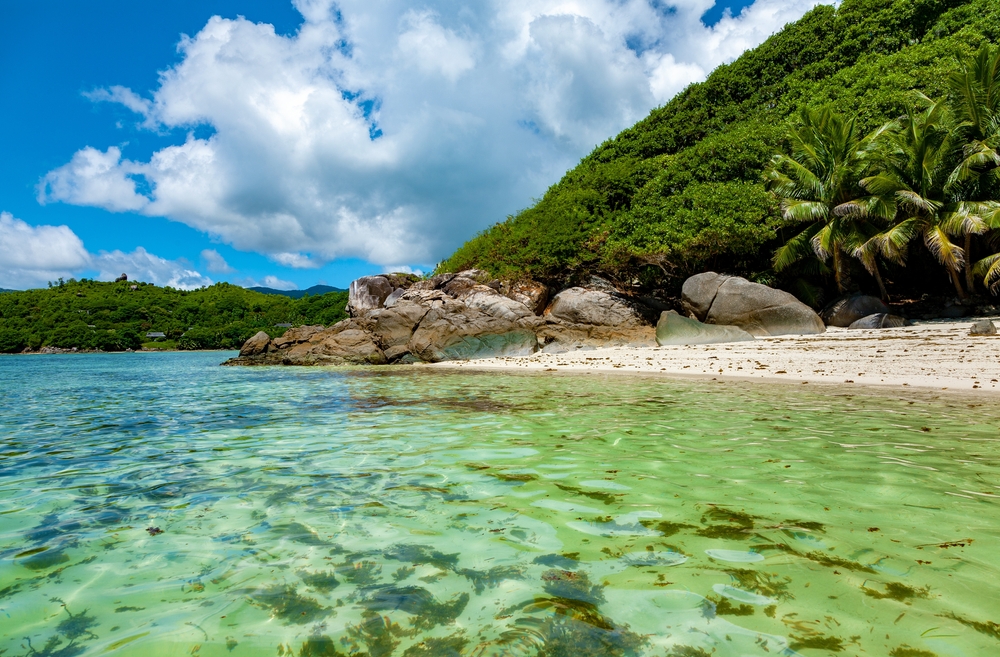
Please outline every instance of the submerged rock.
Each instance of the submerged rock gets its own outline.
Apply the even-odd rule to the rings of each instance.
[[[855,322],[870,315],[879,314],[887,314],[891,311],[881,299],[865,295],[853,295],[838,299],[824,308],[820,315],[827,326],[848,327]]]
[[[885,313],[875,313],[857,320],[849,325],[847,329],[872,329],[897,328],[911,325],[910,321],[902,317]]]
[[[707,324],[682,316],[674,311],[663,312],[656,328],[656,341],[659,346],[674,345],[690,345],[750,341],[756,339],[751,335],[738,327]]]

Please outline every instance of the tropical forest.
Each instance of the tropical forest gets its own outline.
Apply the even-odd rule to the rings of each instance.
[[[815,307],[842,293],[859,290],[895,301],[929,294],[962,299],[1000,292],[1000,46],[1000,3],[990,0],[846,0],[838,7],[822,4],[730,64],[719,67],[702,83],[693,85],[640,122],[599,146],[530,207],[476,235],[439,266],[441,272],[477,267],[498,276],[535,278],[559,286],[597,273],[624,288],[662,289],[675,295],[686,276],[713,269],[786,289]]]

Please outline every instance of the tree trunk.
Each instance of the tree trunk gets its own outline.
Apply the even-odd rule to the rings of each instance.
[[[878,284],[880,291],[882,301],[888,304],[889,302],[889,297],[883,282],[879,269],[877,262],[873,262],[873,270],[874,276]]]
[[[966,299],[966,295],[961,286],[961,283],[957,271],[948,266],[947,268],[950,275],[955,288],[959,299],[962,300]]]
[[[972,234],[968,232],[965,235],[965,261],[964,265],[966,284],[966,288],[970,294],[975,294],[975,282],[972,269],[972,256],[971,252],[972,240]]]
[[[843,266],[842,258],[839,247],[834,246],[833,253],[835,279],[839,294],[845,294],[845,288]]]

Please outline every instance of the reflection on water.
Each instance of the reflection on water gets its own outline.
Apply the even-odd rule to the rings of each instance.
[[[512,657],[825,655],[978,656],[1000,651],[997,540],[1000,536],[1000,422],[992,400],[922,395],[896,399],[839,391],[612,377],[546,377],[488,374],[219,368],[220,354],[124,354],[0,358],[0,655],[11,656],[141,655],[418,656]]]

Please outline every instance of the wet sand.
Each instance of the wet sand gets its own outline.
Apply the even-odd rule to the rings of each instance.
[[[429,367],[475,370],[553,371],[558,372],[630,372],[719,379],[774,381],[979,391],[1000,393],[1000,336],[969,336],[970,320],[923,321],[913,326],[895,329],[855,330],[828,328],[825,334],[758,338],[755,342],[642,348],[619,347],[591,350],[582,349],[560,354],[537,353],[526,357],[509,357],[438,363]]]

